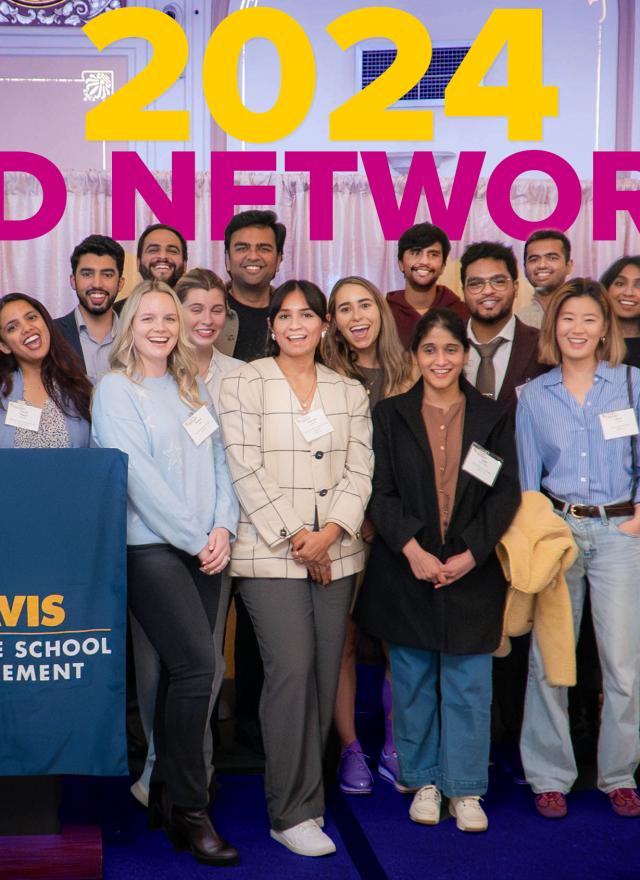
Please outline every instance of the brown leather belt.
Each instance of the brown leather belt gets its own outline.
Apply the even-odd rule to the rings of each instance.
[[[601,508],[595,505],[568,504],[550,495],[548,495],[555,509],[568,513],[576,518],[593,518],[601,516]],[[607,518],[625,516],[633,516],[635,513],[635,506],[631,501],[621,502],[621,503],[604,506],[604,512]]]

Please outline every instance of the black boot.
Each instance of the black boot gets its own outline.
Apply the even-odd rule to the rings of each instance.
[[[206,810],[183,810],[174,806],[171,812],[171,821],[164,821],[164,830],[177,851],[188,851],[200,863],[209,865],[226,866],[236,865],[239,861],[239,853],[235,848],[218,835],[212,824],[209,816]]]

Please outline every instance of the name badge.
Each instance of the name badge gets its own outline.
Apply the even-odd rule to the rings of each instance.
[[[197,447],[199,446],[219,428],[218,424],[207,407],[203,405],[187,419],[183,424],[183,426]]]
[[[13,401],[8,403],[7,414],[5,420],[5,425],[24,429],[38,433],[42,413],[42,409],[31,405],[23,401]]]
[[[323,409],[319,408],[295,419],[297,425],[304,438],[307,442],[311,442],[333,432],[333,428],[326,415]]]
[[[635,411],[631,408],[605,413],[599,415],[603,433],[605,440],[615,439],[630,436],[634,436],[639,433],[639,429]]]
[[[477,443],[473,442],[470,447],[461,469],[489,486],[493,486],[500,471],[503,463],[502,459],[485,449]]]

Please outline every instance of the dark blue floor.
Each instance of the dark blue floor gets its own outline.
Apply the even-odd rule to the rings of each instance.
[[[491,824],[487,834],[462,834],[449,817],[434,827],[418,826],[407,818],[411,796],[398,794],[389,784],[377,779],[373,796],[345,797],[337,791],[330,792],[325,828],[338,845],[336,855],[316,860],[295,856],[269,838],[261,775],[224,776],[213,811],[215,824],[241,851],[241,864],[238,868],[212,869],[197,865],[188,855],[175,853],[161,831],[146,831],[146,813],[129,795],[128,780],[66,780],[66,820],[100,823],[103,832],[105,880],[198,880],[213,876],[244,878],[299,878],[303,880],[415,880],[529,880],[550,877],[566,880],[638,880],[640,876],[640,820],[621,819],[613,814],[604,795],[596,791],[578,791],[569,796],[570,814],[566,820],[552,821],[536,816],[528,787],[515,785],[500,769],[492,769],[490,790],[484,803]]]
[[[377,778],[372,796],[343,796],[335,786],[327,794],[326,830],[337,845],[337,854],[319,859],[298,857],[270,839],[261,774],[220,774],[220,787],[212,812],[215,826],[241,851],[241,865],[235,868],[215,869],[199,866],[189,855],[175,853],[161,831],[146,831],[146,812],[129,794],[129,779],[65,778],[64,820],[69,823],[100,824],[104,836],[104,880],[197,880],[214,876],[256,880],[287,878],[309,880],[513,880],[640,880],[640,819],[623,819],[614,815],[604,794],[585,788],[569,796],[569,816],[562,820],[546,820],[536,815],[529,787],[515,784],[499,765],[490,770],[490,789],[483,804],[489,817],[489,831],[484,834],[463,834],[449,817],[434,827],[416,825],[407,818],[412,795],[399,795],[391,785]],[[377,754],[383,729],[379,709],[380,669],[359,667],[358,732],[366,751]],[[582,787],[591,781],[587,772],[581,778]]]

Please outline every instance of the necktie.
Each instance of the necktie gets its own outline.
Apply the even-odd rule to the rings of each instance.
[[[495,396],[495,370],[493,362],[493,358],[495,353],[500,346],[507,341],[504,337],[498,336],[488,343],[477,343],[472,341],[471,343],[477,351],[480,356],[480,363],[477,374],[476,383],[476,389],[482,394],[493,399]]]

